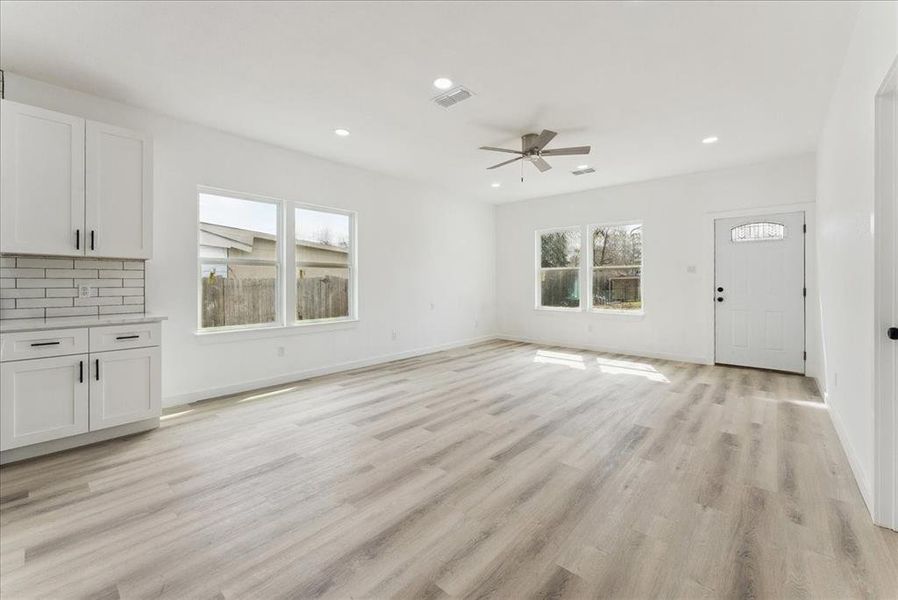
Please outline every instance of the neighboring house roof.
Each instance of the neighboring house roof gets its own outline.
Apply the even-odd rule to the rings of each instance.
[[[255,239],[273,241],[277,240],[275,236],[267,233],[200,222],[200,245],[211,247],[239,250],[243,252],[251,253]],[[303,247],[344,254],[348,254],[348,249],[340,246],[334,246],[306,240],[297,240],[295,245]]]

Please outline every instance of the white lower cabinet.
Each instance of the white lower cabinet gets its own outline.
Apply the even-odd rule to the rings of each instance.
[[[0,451],[89,432],[88,392],[89,386],[87,379],[88,354],[7,362],[0,365]]]
[[[159,322],[132,326],[112,326],[2,334],[0,340],[0,452],[157,418],[161,415],[161,354],[159,344]],[[74,445],[96,441],[95,436],[85,436]],[[121,349],[109,349],[117,344],[126,346]],[[117,430],[110,430],[112,438]],[[46,356],[54,352],[61,355]],[[78,343],[67,343],[71,339]]]
[[[160,351],[158,347],[103,352],[91,354],[90,401],[90,427],[92,431],[153,417],[159,415],[161,410],[160,369]]]

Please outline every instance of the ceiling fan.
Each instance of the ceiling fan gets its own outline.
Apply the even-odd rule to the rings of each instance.
[[[582,155],[589,154],[591,147],[585,146],[550,149],[543,149],[558,133],[548,130],[543,130],[540,134],[530,133],[522,136],[522,147],[521,151],[494,147],[480,147],[480,149],[521,155],[513,159],[499,163],[487,168],[490,170],[525,159],[530,161],[541,173],[553,168],[543,157],[550,156],[573,155]]]

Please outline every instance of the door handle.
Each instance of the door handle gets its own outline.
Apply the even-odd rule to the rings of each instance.
[[[99,363],[99,359],[95,359],[95,377],[96,381],[99,381],[100,379]]]
[[[82,360],[80,361],[79,362],[79,383],[83,383],[83,360]]]
[[[76,229],[76,250],[80,250],[80,229]]]
[[[887,331],[887,335],[889,339],[894,340],[898,340],[898,327],[890,327]]]
[[[723,302],[724,300],[724,298],[722,297],[717,297],[716,300],[718,302]]]
[[[723,292],[724,290],[724,288],[722,287],[717,287],[717,291],[719,292]]]
[[[90,249],[93,250],[95,249],[95,231],[91,229],[90,236]]]

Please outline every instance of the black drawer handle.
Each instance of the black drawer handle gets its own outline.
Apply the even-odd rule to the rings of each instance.
[[[127,335],[125,336],[118,336],[117,335],[116,340],[120,340],[137,339],[141,336],[137,335]]]
[[[100,380],[99,361],[99,359],[95,359],[95,378],[98,382]]]
[[[60,345],[61,341],[55,341],[53,342],[44,342],[32,343],[31,346],[34,347]]]

